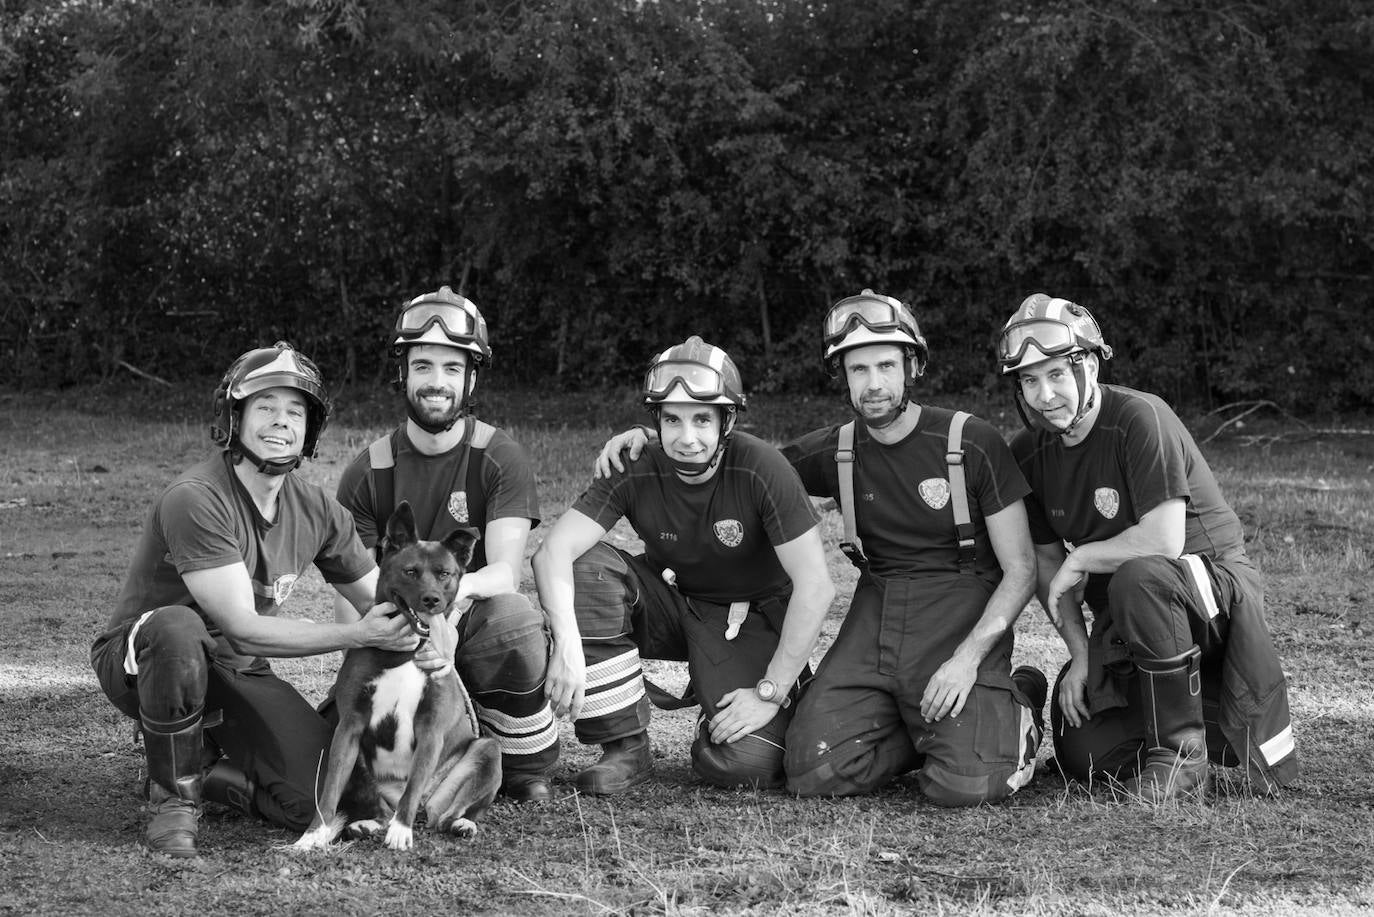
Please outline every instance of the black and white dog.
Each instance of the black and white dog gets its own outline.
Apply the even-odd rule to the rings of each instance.
[[[386,826],[385,845],[396,850],[411,849],[417,808],[423,803],[430,829],[470,838],[476,831],[475,819],[491,804],[501,784],[500,749],[495,739],[481,736],[469,696],[452,665],[435,672],[425,672],[414,663],[414,653],[365,648],[347,651],[334,689],[340,717],[331,746],[328,771],[312,825],[294,846],[306,850],[326,847],[347,827],[349,836],[368,836]],[[376,601],[393,603],[422,638],[428,635],[431,621],[449,611],[473,549],[474,535],[460,530],[440,542],[418,540],[411,506],[403,501],[391,515],[383,544]]]

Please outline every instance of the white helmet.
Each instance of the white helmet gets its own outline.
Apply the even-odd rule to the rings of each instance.
[[[898,300],[866,288],[860,294],[839,300],[828,310],[823,323],[824,363],[832,375],[838,371],[839,355],[850,349],[873,344],[891,344],[915,350],[915,375],[922,375],[929,356],[928,346],[910,309]]]
[[[419,296],[407,303],[397,318],[393,346],[398,353],[405,347],[422,344],[433,344],[463,349],[473,354],[472,360],[479,365],[490,364],[491,354],[486,323],[476,305],[444,285],[438,291]]]

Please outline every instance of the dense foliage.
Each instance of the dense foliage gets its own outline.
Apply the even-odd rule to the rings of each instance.
[[[1119,352],[1111,376],[1196,405],[1259,397],[1323,411],[1359,407],[1374,388],[1374,321],[1368,314],[1374,259],[1374,13],[1363,0],[1270,0],[1221,6],[1187,1],[873,0],[542,0],[538,3],[428,0],[0,0],[0,383],[45,387],[138,369],[167,378],[215,370],[247,346],[285,336],[316,356],[332,377],[375,378],[386,370],[386,330],[403,298],[448,282],[482,304],[502,371],[527,382],[568,387],[628,382],[652,351],[694,331],[731,349],[758,391],[820,387],[817,320],[831,300],[867,285],[911,300],[933,345],[932,387],[951,394],[998,385],[990,360],[994,331],[1024,295],[1040,288],[1093,308]]]

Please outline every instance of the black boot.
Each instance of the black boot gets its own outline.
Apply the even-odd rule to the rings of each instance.
[[[1147,743],[1146,760],[1138,776],[1126,782],[1127,792],[1155,805],[1183,796],[1205,792],[1209,778],[1205,725],[1201,692],[1200,661],[1202,652],[1195,646],[1180,655],[1166,659],[1137,659]]]
[[[149,778],[149,807],[152,817],[147,830],[148,845],[155,852],[178,858],[197,857],[196,843],[202,796],[202,756],[203,748],[201,714],[198,710],[193,716],[173,723],[157,723],[143,717],[141,724]]]
[[[603,755],[597,762],[576,775],[575,784],[581,792],[592,795],[609,795],[621,792],[643,782],[652,773],[653,767],[651,746],[646,731],[603,743]]]
[[[547,802],[553,800],[553,788],[549,777],[542,772],[526,773],[516,773],[505,774],[500,791],[501,795],[515,802]]]
[[[202,790],[202,798],[206,801],[220,804],[252,817],[262,816],[254,803],[256,784],[245,772],[237,767],[227,758],[219,758],[204,774]]]

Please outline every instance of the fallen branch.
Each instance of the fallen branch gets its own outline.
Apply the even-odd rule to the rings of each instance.
[[[140,377],[144,378],[165,387],[173,387],[172,383],[160,377],[140,369],[121,359],[117,361],[117,365]]]
[[[1301,420],[1294,419],[1273,402],[1266,400],[1242,402],[1222,406],[1203,416],[1208,417],[1221,414],[1227,411],[1243,408],[1239,413],[1223,422],[1209,435],[1202,441],[1203,445],[1215,438],[1228,427],[1234,424],[1239,424],[1244,418],[1265,407],[1273,408],[1301,425]]]
[[[1374,436],[1374,429],[1354,428],[1316,428],[1286,411],[1274,402],[1266,400],[1257,400],[1224,405],[1207,413],[1204,417],[1211,417],[1235,410],[1240,411],[1223,422],[1202,441],[1201,445],[1210,442],[1232,425],[1239,425],[1244,418],[1264,408],[1270,408],[1278,412],[1291,424],[1301,429],[1263,434],[1253,434],[1239,437],[1245,445],[1269,445],[1279,441],[1318,438],[1325,436]]]

